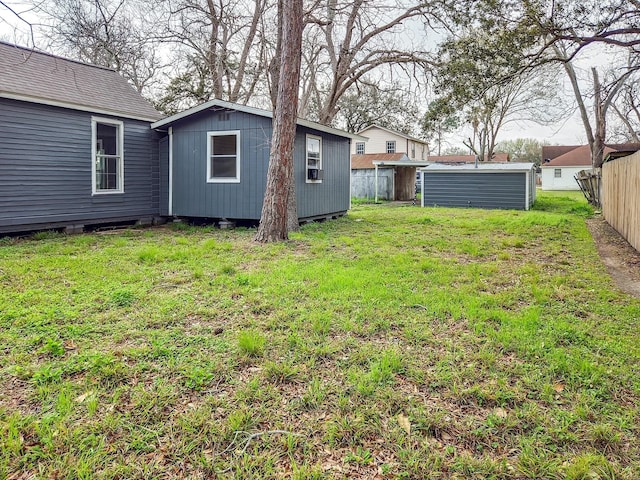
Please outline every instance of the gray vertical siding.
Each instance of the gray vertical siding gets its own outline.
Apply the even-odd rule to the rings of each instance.
[[[0,98],[0,231],[5,232],[39,228],[68,223],[86,224],[157,215],[159,199],[157,153],[157,139],[148,122],[115,118],[124,121],[124,194],[92,195],[91,162],[91,113]]]
[[[296,187],[298,214],[299,218],[305,218],[345,212],[348,210],[350,201],[350,144],[349,139],[305,128],[298,127],[294,152]],[[306,134],[322,137],[322,159],[323,179],[321,183],[306,183]]]
[[[523,172],[492,172],[488,173],[464,172],[448,172],[436,171],[432,172],[424,171],[423,202],[424,206],[432,206],[467,207],[523,210],[527,201],[526,190],[527,175]]]
[[[259,220],[261,213],[266,183],[272,128],[272,119],[238,111],[228,111],[222,112],[204,111],[173,123],[173,212],[175,216]],[[298,127],[295,145],[295,172],[299,217],[303,218],[347,211],[349,205],[349,157],[350,145],[348,139]],[[240,183],[206,183],[207,157],[207,131],[229,131],[240,130]],[[322,137],[324,179],[321,184],[306,184],[305,179],[305,147],[306,132]]]
[[[351,195],[356,198],[375,199],[375,169],[353,169],[351,172]],[[394,173],[393,168],[378,168],[378,198],[384,200],[392,200],[393,189]]]
[[[168,205],[169,199],[169,184],[168,180],[169,174],[168,141],[168,137],[163,137],[158,141],[159,159],[159,211],[161,216],[169,216],[169,210]]]

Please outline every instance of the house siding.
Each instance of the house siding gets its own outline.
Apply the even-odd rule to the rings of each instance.
[[[526,197],[527,185],[527,174],[523,172],[497,172],[485,173],[463,172],[430,172],[428,170],[423,172],[423,206],[466,207],[498,209],[526,209],[532,202],[532,196],[531,192]]]
[[[369,139],[365,144],[365,153],[387,153],[386,146],[386,141],[396,141],[396,153],[406,153],[411,160],[426,160],[427,154],[426,145],[382,129],[373,127],[365,130],[361,134]],[[355,142],[354,141],[350,153],[356,154]],[[412,150],[415,150],[415,156],[412,156]]]
[[[234,110],[204,111],[174,122],[173,127],[173,215],[186,217],[221,218],[256,221],[260,219],[266,185],[273,122],[270,118]],[[349,155],[350,143],[348,139],[298,126],[295,140],[294,167],[299,219],[345,212],[349,207]],[[207,131],[240,131],[240,183],[207,183]],[[325,175],[322,183],[306,183],[306,133],[322,137],[322,166]]]
[[[159,198],[157,155],[157,138],[147,122],[104,116],[98,116],[124,121],[124,194],[92,195],[91,161],[91,113],[0,98],[0,233],[74,224],[88,224],[133,219],[157,215]]]
[[[583,166],[572,167],[562,166],[543,166],[542,169],[541,189],[546,191],[549,190],[579,190],[580,188],[574,177],[579,172],[586,169],[590,169],[591,165],[587,165]],[[555,169],[561,169],[561,177],[557,178],[555,176]]]

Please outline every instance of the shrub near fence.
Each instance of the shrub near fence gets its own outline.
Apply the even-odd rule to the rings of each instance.
[[[640,251],[640,151],[632,155],[615,159],[604,164],[602,170],[602,207],[605,220],[625,238],[636,250]]]

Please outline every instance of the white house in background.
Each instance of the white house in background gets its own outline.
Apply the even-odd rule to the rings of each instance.
[[[357,133],[359,135],[370,138],[367,142],[359,141],[352,142],[352,155],[376,154],[393,154],[402,153],[406,154],[409,160],[418,161],[426,161],[428,153],[428,145],[426,141],[395,131],[376,125],[372,125]]]
[[[545,152],[543,146],[543,162],[541,166],[542,173],[541,176],[542,190],[579,190],[580,188],[574,177],[580,171],[591,168],[591,157],[589,145],[575,146],[574,148],[559,155],[554,158],[545,157]],[[555,150],[561,151],[560,148]]]
[[[542,175],[542,190],[579,190],[580,188],[574,177],[580,171],[592,168],[590,148],[588,144],[580,146],[545,146],[542,151],[543,161],[541,165]],[[633,152],[640,149],[640,144],[610,144],[605,146],[604,151],[605,158],[610,152]]]

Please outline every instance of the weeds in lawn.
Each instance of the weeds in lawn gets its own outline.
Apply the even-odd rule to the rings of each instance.
[[[240,351],[251,357],[258,357],[262,355],[266,341],[265,337],[260,333],[254,330],[244,330],[239,333],[238,338],[238,346]]]
[[[0,478],[353,478],[640,479],[640,342],[637,337],[640,302],[617,291],[607,277],[583,221],[592,211],[578,195],[541,193],[533,212],[407,207],[360,203],[343,219],[303,226],[286,244],[256,245],[251,229],[221,230],[175,222],[163,228],[77,236],[50,234],[0,243]]]

